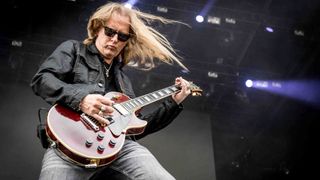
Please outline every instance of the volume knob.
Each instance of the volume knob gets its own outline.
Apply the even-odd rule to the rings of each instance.
[[[100,140],[101,140],[105,137],[104,134],[100,133],[98,133],[97,139]]]
[[[98,152],[102,153],[105,149],[105,147],[103,145],[99,145],[97,148]]]
[[[87,139],[85,144],[87,147],[91,147],[93,143],[93,141],[89,139]]]
[[[109,142],[109,146],[114,147],[116,145],[116,141],[115,141],[111,139]]]

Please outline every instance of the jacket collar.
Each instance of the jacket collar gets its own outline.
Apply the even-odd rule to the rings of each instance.
[[[91,53],[96,54],[100,54],[96,46],[95,45],[94,41],[93,43],[92,43],[88,45],[88,49]]]
[[[90,44],[87,47],[88,51],[89,51],[93,54],[98,56],[99,57],[103,57],[100,54],[100,53],[97,48],[94,42]],[[123,65],[121,62],[121,58],[120,60],[119,56],[116,57],[112,60],[114,61],[113,64],[115,65],[115,69],[122,69]]]

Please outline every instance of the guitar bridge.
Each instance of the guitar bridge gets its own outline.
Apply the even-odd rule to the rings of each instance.
[[[97,121],[95,120],[91,117],[86,115],[87,114],[82,113],[80,116],[82,121],[95,131],[99,131],[100,128],[99,127],[95,122]]]

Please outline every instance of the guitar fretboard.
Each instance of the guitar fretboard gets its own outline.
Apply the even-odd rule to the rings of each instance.
[[[151,93],[141,96],[138,97],[121,103],[119,104],[129,112],[133,112],[138,109],[142,108],[142,107],[157,101],[167,97],[181,90],[180,89],[180,88],[174,85],[167,87]]]

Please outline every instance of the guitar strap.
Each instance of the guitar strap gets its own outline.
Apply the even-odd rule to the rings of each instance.
[[[48,138],[46,132],[46,123],[44,119],[43,121],[42,115],[43,113],[41,112],[46,111],[46,115],[48,111],[48,109],[46,108],[39,108],[38,111],[39,124],[37,126],[37,136],[40,140],[41,144],[44,149],[47,149],[49,147],[49,143]]]

